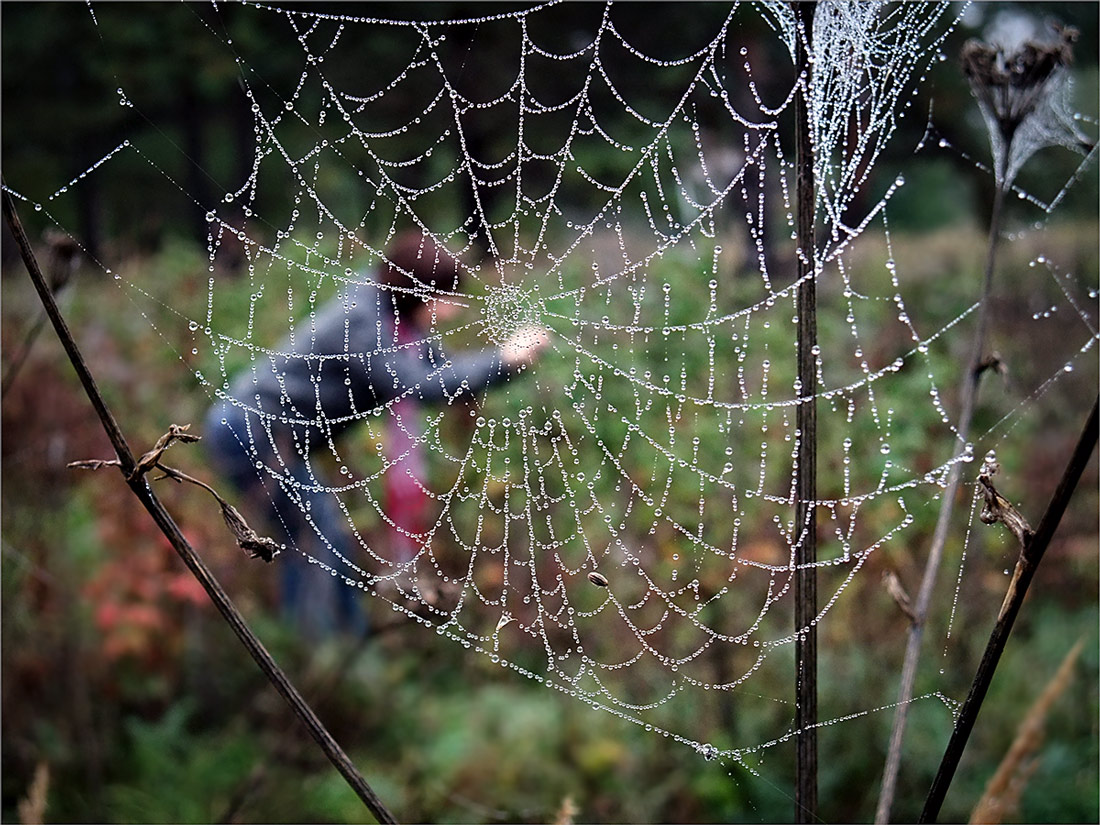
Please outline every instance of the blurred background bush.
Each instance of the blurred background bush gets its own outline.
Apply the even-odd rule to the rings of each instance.
[[[361,821],[366,813],[293,720],[117,478],[78,475],[64,468],[68,460],[111,455],[109,447],[51,333],[45,331],[3,401],[3,816],[52,821]],[[170,422],[198,421],[206,402],[135,304],[129,306],[89,256],[116,263],[121,272],[156,272],[160,292],[187,306],[205,301],[207,206],[249,176],[254,148],[253,126],[231,54],[207,28],[215,17],[275,89],[293,87],[302,66],[285,18],[236,5],[94,5],[98,29],[83,3],[6,4],[3,11],[3,165],[6,184],[40,200],[129,138],[147,157],[121,156],[105,175],[88,176],[53,212],[83,246],[63,307],[135,449],[152,442]],[[372,603],[375,634],[366,646],[340,642],[308,649],[275,617],[270,571],[243,562],[203,495],[166,485],[158,491],[263,637],[390,808],[407,821],[782,821],[790,817],[790,752],[780,746],[755,778],[736,766],[701,761],[675,743],[510,674]],[[955,318],[977,295],[992,188],[984,126],[954,57],[965,38],[1021,17],[1056,18],[1081,30],[1074,73],[1078,105],[1095,117],[1097,4],[982,3],[969,7],[920,97],[876,169],[870,202],[903,170],[908,183],[891,202],[892,253],[904,275],[907,302],[932,330]],[[1034,586],[943,815],[962,819],[1007,749],[1017,723],[1079,635],[1087,642],[1076,676],[1047,723],[1045,747],[1016,815],[1022,821],[1095,821],[1098,816],[1097,494],[1095,461]],[[1070,191],[1046,230],[1005,246],[996,298],[997,346],[1024,385],[1059,368],[1057,319],[1037,331],[1032,317],[1060,300],[1056,284],[1027,265],[1040,253],[1096,285],[1098,177],[1092,167]],[[823,642],[823,700],[855,689],[892,700],[905,622],[882,591],[877,567],[848,591]],[[1005,485],[1034,521],[1053,489],[1096,384],[1085,369],[1057,384],[998,447]],[[877,791],[890,717],[878,712],[822,734],[821,814],[832,821],[869,819]],[[963,696],[1015,558],[1009,542],[975,527],[947,670],[948,696]],[[942,710],[920,702],[914,708],[895,816],[915,818],[948,734]],[[654,6],[622,4],[621,20],[647,49],[708,38],[726,8],[700,3],[653,26]],[[3,342],[5,370],[24,345],[39,310],[6,233],[3,248]],[[445,48],[478,56],[471,82],[488,84],[514,56],[515,43],[494,42],[488,28]],[[1026,169],[1019,186],[1048,200],[1081,163],[1073,154],[1051,149]],[[342,4],[340,12],[435,19],[484,13],[477,4]],[[569,45],[603,7],[572,5],[541,20],[541,41]],[[767,740],[781,728],[780,717],[721,719],[739,741]],[[52,266],[66,265],[45,233],[53,225],[26,207],[20,217]],[[382,66],[403,60],[399,39],[379,38],[358,45]],[[775,35],[747,11],[738,21],[760,52],[775,48]],[[935,369],[948,389],[969,340],[960,334]],[[912,455],[938,422],[916,420],[895,433]],[[931,121],[952,149],[915,153],[931,103]],[[899,376],[893,390],[927,410],[927,382]],[[332,199],[362,199],[351,174],[328,181]],[[1023,201],[1011,204],[1010,224],[1020,228],[1045,216]],[[172,458],[184,471],[203,474],[201,455],[178,446]],[[501,137],[488,125],[467,137],[487,157]],[[887,253],[872,244],[855,265],[880,272]],[[912,583],[920,576],[916,561],[895,553],[888,560]],[[584,167],[616,173],[620,155],[584,157]],[[951,567],[943,575],[940,639],[952,596]],[[934,515],[925,513],[912,541],[926,545]],[[422,104],[393,96],[394,119]],[[282,317],[256,321],[273,337],[286,327]],[[756,682],[758,693],[779,696],[790,686]],[[167,176],[195,199],[164,195]],[[623,77],[656,98],[670,90]],[[119,87],[142,102],[140,110],[120,104]],[[830,663],[830,644],[847,645],[843,662]],[[255,210],[282,213],[275,194]],[[469,203],[440,207],[469,215]],[[671,506],[694,507],[694,492]]]

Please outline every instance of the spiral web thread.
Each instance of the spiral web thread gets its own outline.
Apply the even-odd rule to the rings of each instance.
[[[745,761],[794,736],[791,697],[753,688],[765,670],[790,671],[795,489],[795,279],[793,273],[793,161],[788,150],[797,83],[790,60],[799,31],[786,3],[725,7],[700,43],[671,42],[645,17],[670,13],[667,7],[589,7],[568,45],[539,37],[578,9],[549,4],[462,20],[377,19],[257,4],[243,11],[283,28],[302,68],[295,88],[274,88],[263,78],[262,61],[205,15],[203,27],[233,58],[255,129],[251,174],[215,203],[194,203],[207,214],[209,265],[204,311],[189,312],[149,282],[114,276],[138,304],[166,310],[154,326],[194,372],[208,396],[250,410],[263,425],[248,441],[265,484],[303,502],[302,484],[255,445],[280,443],[280,424],[308,424],[321,443],[293,445],[321,491],[339,503],[343,525],[312,524],[318,541],[286,548],[493,662],[713,756]],[[929,468],[894,447],[894,433],[919,417],[951,443],[952,426],[929,355],[972,311],[928,329],[909,313],[889,244],[886,216],[900,177],[877,202],[866,197],[873,169],[952,25],[946,4],[819,3],[813,33],[813,76],[809,91],[817,194],[821,312],[844,322],[823,327],[818,357],[821,623],[876,554],[904,542],[916,511],[936,500],[954,463],[972,460],[968,448]],[[428,337],[446,353],[501,343],[527,323],[549,328],[551,349],[543,359],[483,396],[464,391],[421,409],[415,426],[399,400],[353,413],[357,429],[335,440],[324,409],[268,411],[232,388],[236,375],[270,372],[280,358],[328,359],[383,358],[390,352],[292,355],[262,339],[257,318],[280,317],[302,337],[317,309],[376,272],[392,237],[415,229],[463,260],[468,288],[441,297],[467,306],[459,325],[433,324]],[[387,512],[381,486],[402,457],[385,454],[386,424],[395,424],[428,455],[429,529],[410,535]],[[924,410],[894,408],[893,387],[900,372],[922,375],[928,400]],[[849,261],[864,235],[886,238],[887,260],[871,279]],[[135,155],[160,168],[138,142],[128,140],[35,208],[42,209],[117,158]],[[1074,301],[1071,284],[1063,289],[1086,338],[1067,364],[1089,352],[1097,339],[1092,305]],[[238,256],[251,296],[242,308],[224,262]],[[337,554],[326,530],[351,531],[355,556]],[[711,718],[767,720],[714,736]],[[823,725],[872,712],[853,690],[852,706]],[[392,551],[397,534],[415,544],[411,559]]]

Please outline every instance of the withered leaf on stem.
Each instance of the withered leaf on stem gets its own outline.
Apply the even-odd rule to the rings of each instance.
[[[992,482],[992,476],[998,468],[995,463],[984,468],[978,479],[985,502],[979,517],[984,524],[1003,523],[1016,538],[1022,549],[1026,548],[1033,535],[1033,530],[1025,519],[1008,500],[998,492]]]
[[[238,511],[231,505],[219,497],[219,501],[224,519],[238,544],[241,548],[250,554],[250,558],[259,558],[269,563],[281,552],[278,545],[272,538],[259,536],[247,523]]]
[[[171,425],[170,431],[160,438],[152,450],[148,451],[139,462],[130,480],[137,478],[155,467],[165,474],[154,480],[171,479],[178,483],[187,482],[201,487],[209,492],[219,503],[225,521],[238,545],[249,554],[250,558],[259,558],[270,564],[280,552],[279,546],[272,538],[260,536],[252,529],[240,513],[209,485],[172,467],[159,463],[160,458],[173,441],[192,442],[200,440],[198,436],[187,434],[188,426]],[[67,466],[71,468],[96,470],[108,466],[120,466],[119,460],[90,459],[70,462]]]
[[[174,441],[189,442],[198,442],[201,437],[187,432],[190,428],[190,424],[182,425],[171,424],[168,432],[159,438],[152,449],[144,454],[139,460],[129,480],[133,481],[146,473],[157,465],[164,453]]]

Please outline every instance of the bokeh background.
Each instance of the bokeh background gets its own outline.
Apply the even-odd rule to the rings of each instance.
[[[111,455],[109,447],[50,329],[35,333],[41,315],[6,229],[3,244],[3,817],[49,821],[363,821],[366,812],[291,717],[118,478],[66,470],[69,460]],[[70,324],[133,446],[155,441],[169,422],[199,421],[208,400],[142,308],[126,300],[96,259],[123,273],[156,273],[158,291],[187,307],[206,300],[206,207],[249,176],[254,148],[251,119],[231,55],[209,31],[216,24],[261,61],[263,76],[276,87],[294,86],[303,58],[285,18],[236,5],[94,4],[56,3],[5,3],[2,10],[2,158],[6,185],[41,201],[127,139],[142,146],[148,161],[122,155],[50,209],[68,235],[28,207],[20,214],[48,272],[66,284],[57,292]],[[367,643],[306,644],[278,619],[271,571],[243,560],[200,492],[166,485],[158,492],[257,630],[390,808],[407,821],[783,821],[790,817],[791,752],[778,747],[760,776],[685,752],[683,747],[508,673],[372,603],[374,633]],[[955,57],[967,37],[1051,18],[1079,28],[1074,75],[1079,110],[1097,116],[1097,5],[981,3],[967,10],[867,188],[870,203],[903,172],[908,183],[891,201],[892,248],[910,305],[931,328],[957,316],[977,296],[993,187],[986,132]],[[944,811],[944,820],[964,818],[1005,753],[1021,719],[1078,638],[1086,643],[1070,682],[1048,718],[1033,774],[1013,815],[1019,821],[1094,821],[1098,819],[1097,483],[1095,458],[1034,584]],[[1024,200],[1011,202],[994,306],[994,342],[1022,387],[1055,373],[1063,363],[1057,319],[1035,319],[1063,298],[1055,281],[1028,264],[1042,254],[1096,290],[1098,175],[1088,166],[1051,217]],[[865,691],[869,708],[894,693],[906,625],[871,567],[838,607],[823,643],[823,696]],[[1006,492],[1036,521],[1069,453],[1096,387],[1094,358],[1028,407],[1010,437],[997,442]],[[1006,537],[975,525],[945,677],[925,681],[962,698],[1001,600],[1014,552]],[[891,716],[880,713],[822,731],[821,816],[830,822],[871,819]],[[701,2],[685,14],[663,4],[616,5],[617,22],[647,50],[706,38],[727,9]],[[940,707],[914,706],[895,817],[915,818],[949,733]],[[1079,166],[1081,156],[1051,148],[1027,165],[1018,185],[1048,201]],[[516,55],[487,27],[446,47],[480,61],[470,83],[490,83]],[[340,5],[342,13],[435,20],[484,13],[475,3]],[[574,43],[604,8],[584,4],[542,18],[541,39]],[[926,647],[926,667],[935,669],[959,561],[951,555],[941,575],[941,609]],[[774,33],[753,13],[738,18],[759,62],[777,47]],[[946,388],[970,343],[962,327],[935,366]],[[749,741],[782,727],[778,718],[716,720]],[[1020,400],[988,382],[987,428]],[[895,551],[887,560],[915,590],[921,560]],[[477,153],[493,157],[500,136],[489,124],[468,136]],[[872,278],[888,253],[873,242],[853,263]],[[394,42],[380,37],[361,46],[380,63],[402,57]],[[188,473],[204,474],[201,453],[176,447],[172,459]],[[894,391],[926,409],[927,383],[898,381]],[[915,450],[936,422],[916,421],[897,435]],[[931,507],[910,535],[914,546],[926,546],[935,518]],[[748,239],[731,220],[723,241],[749,258]],[[778,268],[793,260],[793,245],[778,238],[768,252]],[[327,183],[353,203],[361,196],[351,175]],[[914,152],[930,120],[945,143]],[[610,153],[584,161],[613,175],[621,159]],[[423,104],[412,95],[392,100],[395,119]],[[256,212],[281,212],[277,189],[268,189]],[[287,320],[257,318],[259,328],[278,337]],[[247,293],[223,254],[224,284]],[[759,693],[781,695],[790,685],[755,683]],[[669,89],[640,86],[631,93],[659,97]],[[140,106],[119,105],[121,86]]]

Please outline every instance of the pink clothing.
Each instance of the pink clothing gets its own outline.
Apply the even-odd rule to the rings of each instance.
[[[407,394],[391,403],[384,431],[384,451],[389,461],[394,462],[384,474],[384,509],[396,529],[391,538],[394,550],[391,558],[398,563],[408,562],[417,555],[427,534],[430,496],[427,492],[427,463],[424,451],[422,414],[418,398],[413,394]],[[411,348],[422,339],[422,332],[406,320],[395,324],[395,343],[400,348]]]

